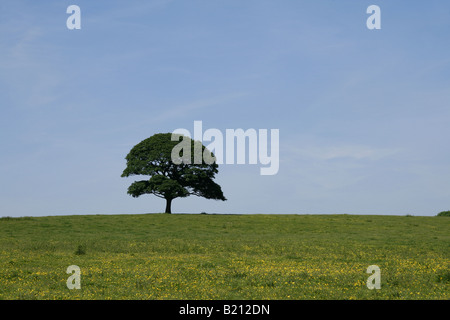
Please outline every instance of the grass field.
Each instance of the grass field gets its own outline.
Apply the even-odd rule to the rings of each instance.
[[[100,215],[5,218],[0,218],[0,299],[416,299],[450,299],[450,217],[438,217],[342,215],[271,215],[143,214],[139,215]],[[365,284],[369,275],[366,271],[369,265],[378,265],[381,271],[381,289],[369,290]],[[65,271],[72,264],[81,268],[81,289],[68,290],[66,283],[69,276]]]

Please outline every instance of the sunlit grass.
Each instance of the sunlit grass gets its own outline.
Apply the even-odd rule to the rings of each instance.
[[[153,214],[145,215],[62,216],[31,218],[0,218],[0,298],[5,299],[449,299],[450,269],[449,250],[450,218],[444,217],[317,215],[176,215]],[[69,265],[78,265],[81,269],[81,290],[69,290],[66,285],[67,277],[66,270]],[[366,285],[367,276],[366,270],[369,265],[378,265],[381,270],[381,290],[369,290]]]

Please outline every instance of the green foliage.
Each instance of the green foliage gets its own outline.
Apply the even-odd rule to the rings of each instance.
[[[126,177],[134,175],[145,175],[151,177],[146,180],[142,180],[133,182],[128,189],[128,194],[134,197],[138,197],[144,194],[151,194],[165,199],[169,202],[175,198],[184,197],[191,195],[195,195],[209,199],[221,200],[226,201],[220,186],[213,181],[216,173],[218,173],[218,166],[216,162],[208,163],[202,158],[201,163],[195,163],[195,156],[196,150],[201,150],[202,155],[208,152],[213,156],[204,146],[195,141],[181,135],[175,135],[179,140],[172,141],[172,133],[159,133],[142,141],[131,149],[129,153],[126,157],[127,163],[126,167],[121,176]],[[179,138],[187,142],[187,150],[182,149],[177,158],[181,161],[179,164],[172,161],[172,155],[174,148],[180,144]]]
[[[438,214],[437,215],[437,216],[444,217],[450,217],[450,211],[445,211],[441,212]]]

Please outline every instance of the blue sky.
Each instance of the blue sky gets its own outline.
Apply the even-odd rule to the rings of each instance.
[[[172,212],[337,214],[362,214],[433,215],[450,208],[450,41],[450,3],[442,1],[361,1],[227,0],[83,1],[15,1],[0,2],[0,188],[0,216],[27,216],[81,214],[108,214],[162,212],[165,201],[151,195],[133,198],[125,192],[135,178],[120,178],[125,165],[124,157],[134,145],[153,134],[183,128],[193,131],[194,120],[203,120],[203,129],[280,129],[280,168],[277,175],[259,176],[259,165],[221,165],[216,179],[229,201],[223,202],[192,197],[173,200]],[[73,3],[81,7],[81,30],[66,29],[67,7]],[[381,7],[381,30],[366,29],[367,7],[373,3]]]

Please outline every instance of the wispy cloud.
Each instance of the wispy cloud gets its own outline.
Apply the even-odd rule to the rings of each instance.
[[[398,153],[399,149],[381,148],[362,145],[340,144],[342,145],[324,146],[305,146],[303,147],[297,146],[289,148],[289,152],[295,154],[296,157],[300,157],[304,159],[309,159],[323,161],[338,159],[365,160],[379,160]]]
[[[139,23],[136,19],[132,19],[134,18],[146,15],[157,10],[164,8],[175,0],[156,0],[147,2],[139,1],[133,1],[117,6],[107,6],[100,11],[94,16],[90,16],[88,21],[95,24],[100,25],[109,25],[111,21],[115,21],[115,23],[125,23],[128,25],[135,25],[142,24],[142,22]]]
[[[341,188],[353,186],[364,181],[369,181],[375,172],[386,166],[386,162],[402,153],[402,149],[343,143],[338,143],[332,144],[317,140],[311,138],[306,142],[299,138],[300,141],[281,143],[280,158],[280,165],[281,169],[285,168],[305,186],[309,186],[321,192],[325,190],[336,190]],[[312,143],[313,139],[316,143]]]
[[[223,104],[242,97],[246,95],[246,93],[238,92],[240,93],[234,93],[196,100],[191,102],[183,103],[174,106],[163,112],[154,118],[153,117],[152,121],[157,122],[164,121],[185,116],[194,111]]]

